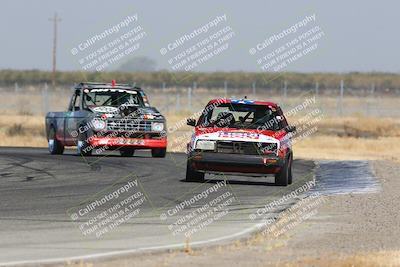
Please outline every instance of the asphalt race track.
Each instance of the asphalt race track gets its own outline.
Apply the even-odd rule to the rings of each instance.
[[[312,180],[314,175],[314,161],[294,160],[294,183],[287,187],[274,186],[272,178],[235,177],[231,176],[206,176],[209,181],[205,183],[188,183],[184,181],[186,165],[186,155],[179,153],[168,153],[165,159],[151,158],[150,153],[146,151],[136,153],[134,157],[124,158],[115,153],[85,158],[75,155],[73,150],[67,150],[64,155],[50,155],[46,149],[22,148],[0,148],[0,265],[16,263],[47,261],[86,256],[116,255],[129,251],[170,248],[181,246],[187,241],[194,245],[201,245],[228,241],[234,238],[239,238],[255,230],[260,218],[252,220],[248,217],[258,209]],[[203,218],[205,221],[207,216],[213,220],[200,225],[198,221],[193,222],[194,227],[186,229],[178,227],[195,218]],[[109,218],[103,225],[114,223],[107,231],[92,228],[96,223]],[[127,185],[131,187],[124,192],[118,191],[120,195],[110,198],[115,191]],[[92,209],[86,205],[97,200],[97,207]],[[193,231],[189,240],[185,235],[186,231]],[[99,218],[96,222],[89,220],[94,217]],[[110,217],[117,212],[119,217]]]

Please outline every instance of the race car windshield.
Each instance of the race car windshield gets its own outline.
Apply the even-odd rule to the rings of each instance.
[[[281,117],[276,115],[278,113],[267,106],[261,105],[238,104],[226,103],[217,106],[207,112],[199,123],[204,127],[218,127],[254,129],[261,127],[266,130],[271,130],[276,131],[281,129],[280,125]]]
[[[85,93],[84,100],[84,106],[88,107],[107,106],[111,106],[118,107],[122,105],[130,105],[135,106],[144,107],[144,103],[143,99],[139,93],[135,91],[125,91],[97,90],[92,90]]]

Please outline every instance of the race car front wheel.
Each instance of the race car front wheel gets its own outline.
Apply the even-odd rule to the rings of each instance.
[[[124,157],[132,157],[134,154],[135,150],[131,148],[120,148],[120,150],[119,151],[121,156]]]
[[[197,171],[192,168],[192,165],[190,160],[187,160],[186,177],[186,181],[189,182],[204,182],[204,180],[205,174]]]
[[[280,170],[276,175],[275,173],[275,184],[278,185],[283,186],[287,186],[289,183],[289,177],[291,173],[291,165],[292,167],[291,161],[291,157],[289,156]]]
[[[157,149],[152,149],[151,151],[152,157],[163,158],[166,156],[166,148],[155,148]]]
[[[289,166],[288,182],[288,184],[292,184],[293,176],[292,172],[293,158],[292,153],[289,158],[290,161],[289,162],[290,165]]]

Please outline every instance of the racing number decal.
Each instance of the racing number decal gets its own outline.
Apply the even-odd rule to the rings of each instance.
[[[252,139],[259,139],[259,134],[255,133],[239,132],[220,132],[218,136],[218,137],[225,138],[237,138],[241,139],[245,138]]]

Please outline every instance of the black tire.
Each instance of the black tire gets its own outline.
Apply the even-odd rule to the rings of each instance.
[[[50,154],[63,154],[64,150],[64,146],[62,145],[60,141],[57,140],[56,136],[56,132],[55,128],[51,127],[49,132],[48,139],[48,147]]]
[[[287,186],[289,183],[289,175],[290,161],[290,157],[288,157],[285,161],[285,163],[277,174],[275,174],[275,184],[281,186]]]
[[[88,138],[86,133],[80,133],[78,137],[77,150],[77,154],[83,156],[91,156],[92,154],[92,149],[89,143],[88,142]]]
[[[199,172],[193,169],[190,160],[187,160],[186,177],[185,181],[186,180],[188,182],[204,182],[205,173]]]
[[[292,184],[293,177],[292,170],[293,161],[293,157],[294,156],[290,155],[289,169],[288,180],[288,184]]]
[[[151,151],[152,157],[160,158],[164,158],[166,155],[166,148],[155,148],[157,149],[152,149]]]
[[[134,154],[135,150],[132,148],[120,148],[120,150],[119,151],[121,156],[124,157],[132,157]]]

